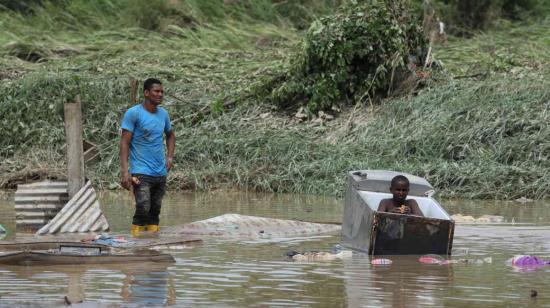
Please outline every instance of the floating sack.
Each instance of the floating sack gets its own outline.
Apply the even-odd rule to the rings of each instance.
[[[393,261],[389,259],[381,258],[376,258],[378,259],[373,259],[371,262],[372,265],[389,265],[393,263]]]
[[[507,261],[507,264],[511,265],[515,267],[526,268],[538,267],[550,265],[550,261],[541,259],[535,256],[525,255],[517,255]]]
[[[203,220],[189,223],[179,226],[168,226],[163,228],[163,234],[175,236],[188,235],[214,236],[226,238],[245,239],[275,239],[280,238],[303,237],[311,238],[311,235],[333,233],[341,230],[341,226],[337,225],[305,222],[293,220],[287,220],[270,218],[235,214],[226,214]]]
[[[447,264],[448,260],[446,260],[440,256],[439,255],[435,255],[431,254],[430,255],[426,255],[422,256],[419,258],[419,262],[425,264]]]

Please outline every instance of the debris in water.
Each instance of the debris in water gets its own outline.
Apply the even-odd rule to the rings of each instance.
[[[504,222],[504,220],[503,216],[489,215],[483,215],[477,218],[475,218],[472,216],[459,214],[451,215],[451,219],[455,221],[455,223],[500,223]]]
[[[419,262],[425,264],[445,264],[446,260],[440,256],[436,255],[424,255],[426,256],[422,256],[419,258]]]
[[[293,220],[287,220],[235,214],[225,214],[219,216],[178,226],[168,226],[163,229],[163,234],[175,236],[188,235],[214,236],[227,238],[248,239],[290,238],[299,236],[304,237],[310,237],[313,235],[337,232],[341,230],[341,226],[336,225],[305,222]]]
[[[539,258],[535,256],[527,255],[518,255],[506,261],[507,264],[518,268],[535,268],[550,265],[550,260],[544,260]]]
[[[335,253],[320,251],[310,251],[301,253],[294,251],[290,251],[284,254],[296,261],[330,261],[338,259],[344,259],[351,258],[353,253],[349,250],[342,250],[341,252]]]
[[[534,201],[533,199],[525,198],[526,197],[523,197],[513,200],[520,203],[529,203]]]
[[[389,265],[393,263],[393,261],[389,259],[381,258],[376,258],[378,259],[373,259],[371,262],[372,265]]]
[[[429,254],[431,255],[424,255],[419,258],[419,262],[425,264],[435,264],[439,265],[458,264],[477,264],[475,265],[484,264],[492,264],[492,257],[487,257],[480,259],[445,259],[438,255]]]

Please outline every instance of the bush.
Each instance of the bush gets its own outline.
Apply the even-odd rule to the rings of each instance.
[[[296,107],[305,104],[311,112],[328,109],[341,103],[352,103],[365,100],[389,93],[395,81],[397,73],[406,71],[406,64],[420,65],[426,50],[426,39],[422,31],[419,20],[410,15],[410,10],[405,1],[369,1],[358,4],[354,2],[340,8],[336,14],[322,18],[311,25],[302,44],[301,48],[291,61],[288,70],[268,81],[262,89],[270,91],[273,102],[281,108]]]

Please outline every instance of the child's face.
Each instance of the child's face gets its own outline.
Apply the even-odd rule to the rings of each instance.
[[[393,199],[398,202],[403,202],[405,201],[408,194],[409,189],[409,185],[404,181],[400,181],[390,187],[390,191],[393,195]]]

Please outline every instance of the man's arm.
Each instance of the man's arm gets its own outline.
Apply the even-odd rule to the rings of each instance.
[[[120,162],[121,184],[124,189],[130,190],[131,186],[131,178],[129,174],[128,167],[129,147],[132,136],[132,132],[122,129],[122,132],[119,146],[120,150],[119,154]]]
[[[171,132],[166,133],[167,152],[166,165],[167,173],[171,168],[173,164],[172,159],[173,161],[173,156],[174,152],[176,139],[175,134],[173,130],[169,131]]]

